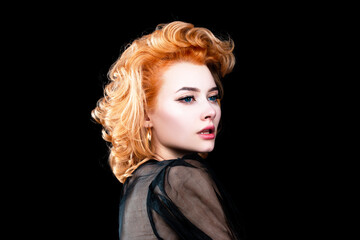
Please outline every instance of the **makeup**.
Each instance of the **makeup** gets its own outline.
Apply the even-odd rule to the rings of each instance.
[[[211,126],[208,126],[197,133],[202,139],[207,140],[211,140],[215,139],[215,127],[213,125],[209,125]]]

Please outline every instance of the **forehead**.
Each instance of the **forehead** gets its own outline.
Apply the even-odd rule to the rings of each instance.
[[[214,79],[210,71],[206,65],[199,65],[187,62],[180,62],[172,65],[162,74],[163,86],[161,87],[170,90],[176,90],[184,86],[189,87],[195,87],[201,89],[206,89],[211,88],[216,86]]]

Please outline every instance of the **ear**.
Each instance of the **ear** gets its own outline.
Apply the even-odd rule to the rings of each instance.
[[[151,120],[148,114],[145,112],[145,117],[144,126],[145,128],[149,128],[153,127],[152,121]]]

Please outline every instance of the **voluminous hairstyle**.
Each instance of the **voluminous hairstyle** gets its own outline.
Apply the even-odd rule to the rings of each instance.
[[[103,126],[103,139],[109,143],[110,150],[109,163],[115,175],[123,184],[136,168],[146,161],[155,158],[154,150],[147,138],[147,130],[144,126],[147,111],[151,111],[156,106],[156,97],[162,82],[161,75],[170,65],[176,62],[186,61],[196,64],[205,65],[209,68],[222,95],[222,87],[220,79],[233,70],[235,59],[233,53],[234,44],[232,40],[220,40],[208,29],[195,27],[189,23],[177,21],[167,24],[159,24],[153,32],[133,41],[125,50],[111,67],[108,73],[109,82],[104,88],[104,97],[99,100],[96,107],[92,112],[92,117]]]

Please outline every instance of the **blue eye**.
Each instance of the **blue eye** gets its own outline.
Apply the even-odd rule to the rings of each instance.
[[[183,100],[186,102],[190,102],[194,99],[191,97],[187,97]]]
[[[208,99],[209,101],[216,102],[219,97],[218,95],[213,95],[215,96],[210,96]]]
[[[188,97],[184,97],[178,100],[185,103],[190,103],[196,100],[194,98],[193,96],[186,96]]]

